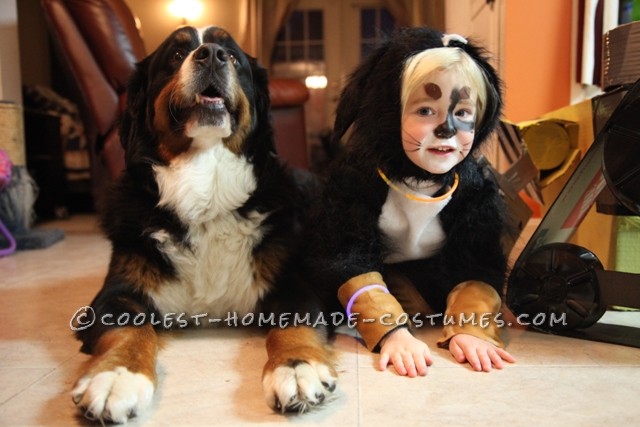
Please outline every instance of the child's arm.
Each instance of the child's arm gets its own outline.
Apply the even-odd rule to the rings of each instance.
[[[426,375],[426,369],[432,362],[429,350],[426,344],[412,336],[407,328],[409,324],[408,317],[396,299],[391,295],[378,272],[370,272],[354,277],[341,286],[338,292],[338,299],[347,311],[347,315],[356,321],[356,327],[363,339],[368,349],[375,352],[379,349],[381,354],[380,365],[381,370],[386,369],[387,364],[391,362],[399,374],[414,377],[418,375]]]
[[[484,282],[474,281],[468,281],[460,284],[453,289],[448,296],[443,329],[444,337],[437,342],[440,347],[448,347],[453,357],[460,363],[467,361],[475,371],[490,371],[492,365],[499,369],[503,367],[502,360],[514,363],[516,359],[503,349],[504,345],[500,337],[500,325],[499,321],[501,300],[494,288]]]

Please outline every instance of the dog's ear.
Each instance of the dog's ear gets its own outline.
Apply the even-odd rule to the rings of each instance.
[[[126,98],[126,107],[120,120],[120,140],[128,159],[129,142],[135,140],[136,136],[135,133],[137,128],[136,121],[146,120],[146,107],[148,80],[149,56],[136,64],[136,68],[129,80],[127,87]]]
[[[270,115],[270,98],[268,82],[268,75],[266,69],[260,65],[256,58],[247,55],[248,60],[251,67],[253,86],[255,94],[255,106],[258,119],[259,122],[265,121],[268,124],[270,120],[269,113]],[[258,126],[265,124],[264,123],[258,123]]]
[[[273,156],[276,152],[276,148],[272,125],[271,110],[271,105],[268,74],[265,68],[261,66],[257,59],[247,55],[251,70],[253,93],[253,119],[254,121],[253,136],[259,143],[255,144],[250,143],[246,145],[249,156],[256,156],[261,159],[264,156]]]
[[[347,84],[341,93],[336,110],[336,117],[332,137],[332,145],[336,146],[354,122],[359,113],[362,103],[356,101],[363,99],[365,88],[370,77],[380,60],[387,53],[387,48],[382,47],[375,50],[350,76]]]

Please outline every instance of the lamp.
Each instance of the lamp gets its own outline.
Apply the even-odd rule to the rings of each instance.
[[[305,78],[305,85],[310,89],[322,89],[326,88],[327,84],[327,80],[326,76],[322,75],[311,75]]]
[[[187,21],[192,21],[199,17],[203,10],[203,6],[200,0],[174,0],[170,2],[168,7],[171,14],[181,19],[183,25],[187,25]]]

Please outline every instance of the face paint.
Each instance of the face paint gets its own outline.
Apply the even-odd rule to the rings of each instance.
[[[473,131],[474,126],[474,122],[466,122],[455,118],[454,113],[455,108],[461,100],[470,100],[470,87],[465,86],[460,89],[454,89],[451,94],[451,104],[447,112],[446,120],[442,123],[434,130],[434,134],[441,139],[448,139],[454,136],[458,130],[468,131]]]
[[[405,153],[412,162],[421,168],[433,174],[441,174],[447,172],[465,158],[471,150],[473,144],[476,108],[476,91],[468,86],[460,85],[458,75],[452,72],[443,71],[431,74],[430,81],[409,95],[402,118],[402,142]]]
[[[442,96],[442,92],[440,88],[437,84],[433,83],[427,83],[425,86],[425,93],[430,97],[435,100],[439,100]]]

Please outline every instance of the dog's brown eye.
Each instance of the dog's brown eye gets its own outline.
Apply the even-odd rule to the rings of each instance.
[[[173,55],[172,60],[177,62],[182,61],[185,57],[184,53],[182,51],[178,50],[179,51],[175,51]]]

